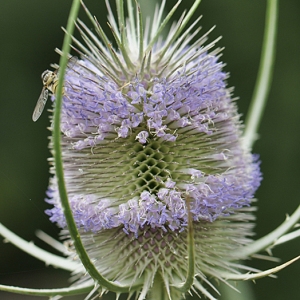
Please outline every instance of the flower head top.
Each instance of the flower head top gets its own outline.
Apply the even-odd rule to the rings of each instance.
[[[166,38],[159,35],[160,18],[162,14],[163,4],[150,31],[149,22],[144,31],[139,10],[135,23],[132,17],[122,23],[119,30],[109,6],[109,18],[113,34],[118,45],[118,50],[114,49],[107,39],[98,23],[94,20],[95,28],[102,39],[103,43],[79,20],[77,25],[88,48],[76,40],[81,58],[67,71],[61,123],[63,138],[65,171],[70,200],[78,226],[87,231],[98,232],[104,229],[123,227],[124,231],[136,233],[146,225],[157,228],[183,231],[187,223],[186,197],[191,198],[191,211],[194,221],[215,221],[218,217],[229,215],[237,209],[249,205],[261,180],[257,160],[242,147],[240,122],[236,107],[231,97],[231,90],[226,88],[226,74],[222,70],[223,65],[218,59],[219,49],[209,52],[214,43],[204,46],[206,35],[189,46],[197,31],[191,32],[200,19],[196,20],[179,38],[184,18],[184,13],[180,21],[172,26]],[[50,187],[49,197],[56,208],[48,211],[52,219],[64,228],[65,224],[54,180]]]

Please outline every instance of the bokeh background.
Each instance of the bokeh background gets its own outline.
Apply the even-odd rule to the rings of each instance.
[[[45,128],[49,125],[48,112],[44,113],[37,123],[32,122],[31,116],[42,87],[40,75],[52,63],[58,62],[59,58],[53,49],[62,45],[63,33],[60,27],[65,26],[72,0],[39,1],[35,0],[0,0],[0,7],[0,186],[0,222],[27,240],[32,240],[38,245],[50,249],[35,236],[36,229],[41,229],[54,237],[58,237],[58,229],[48,221],[44,211],[48,207],[44,200],[49,177],[47,159],[50,155],[47,147],[49,131]],[[263,182],[257,194],[258,202],[256,237],[261,237],[282,223],[286,215],[292,213],[300,203],[300,126],[299,122],[300,104],[300,2],[296,0],[280,2],[279,28],[277,44],[277,53],[274,78],[270,95],[263,121],[259,130],[259,138],[254,147],[254,152],[259,153],[262,161]],[[228,81],[229,86],[235,86],[235,96],[239,97],[239,111],[245,117],[251,97],[259,63],[264,25],[266,0],[203,0],[196,15],[204,15],[201,22],[203,34],[214,25],[218,25],[210,37],[210,41],[219,36],[224,36],[217,46],[225,46],[222,59],[227,64],[226,69],[231,75]],[[68,285],[68,273],[45,265],[9,244],[4,243],[0,237],[0,283],[33,288],[62,287]],[[256,300],[272,299],[276,300],[288,299],[293,300],[300,299],[300,261],[277,274],[279,279],[265,278],[251,284]],[[274,254],[284,262],[300,254],[300,239],[274,249]],[[87,5],[106,29],[106,10],[103,1],[85,0]],[[275,266],[275,263],[254,260],[247,263],[262,270]],[[28,300],[37,298],[0,292],[0,299],[21,299]],[[184,0],[180,7],[180,11],[192,4],[193,0]],[[168,0],[168,7],[172,6],[175,1]],[[71,297],[67,299],[83,299],[83,297]],[[110,294],[103,299],[113,299]],[[80,17],[86,20],[82,11]],[[148,3],[152,0],[140,0]]]

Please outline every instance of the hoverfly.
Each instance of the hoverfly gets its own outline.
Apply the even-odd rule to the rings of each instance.
[[[38,120],[41,115],[43,111],[48,98],[49,92],[49,91],[53,94],[57,93],[56,92],[57,87],[58,83],[58,73],[59,69],[57,69],[54,71],[47,70],[42,73],[41,78],[43,83],[43,87],[33,112],[32,119],[34,122]],[[74,56],[69,59],[68,65],[68,69],[69,68],[73,67],[77,60],[77,56]]]

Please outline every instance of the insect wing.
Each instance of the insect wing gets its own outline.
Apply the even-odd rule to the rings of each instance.
[[[48,85],[44,83],[45,86],[43,88],[33,112],[32,119],[34,122],[38,120],[41,115],[43,111],[48,98],[48,91],[49,87]],[[72,56],[69,60],[67,66],[68,69],[72,69],[73,67],[76,63],[78,59],[76,56]],[[57,79],[56,74],[58,74],[59,70],[58,68],[53,72],[55,75],[55,79],[53,76],[51,84],[53,84],[54,80]],[[55,93],[55,90],[50,90],[54,93]]]
[[[37,102],[33,112],[32,119],[34,122],[38,120],[41,115],[43,111],[48,98],[48,92],[47,88],[44,87],[42,90],[42,91]]]
[[[68,69],[72,69],[73,67],[76,63],[78,59],[78,57],[74,56],[72,56],[68,61],[67,67]]]

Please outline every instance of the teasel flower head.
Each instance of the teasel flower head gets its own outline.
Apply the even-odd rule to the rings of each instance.
[[[184,282],[189,270],[187,257],[191,236],[194,247],[194,261],[193,282],[188,290],[205,295],[211,299],[215,299],[206,287],[214,285],[208,280],[226,281],[224,275],[229,272],[237,274],[244,267],[237,262],[245,257],[237,255],[235,250],[251,242],[253,219],[251,203],[261,180],[258,158],[242,145],[242,127],[232,90],[226,86],[228,74],[223,71],[224,64],[219,60],[221,48],[214,48],[215,42],[207,43],[208,33],[198,38],[198,19],[186,28],[192,11],[183,14],[179,21],[172,25],[166,36],[161,35],[162,28],[178,6],[178,2],[163,22],[162,18],[165,1],[155,12],[151,27],[148,21],[144,22],[138,6],[128,1],[128,19],[124,19],[123,8],[119,5],[117,22],[107,1],[109,25],[113,34],[115,46],[111,44],[100,25],[85,8],[93,23],[97,35],[78,19],[77,26],[85,43],[72,38],[79,58],[70,60],[65,79],[61,121],[63,166],[70,205],[86,251],[100,273],[109,280],[133,287],[136,281],[142,281],[140,288],[132,291],[141,300],[160,283],[169,299],[180,299],[183,293],[178,287]],[[47,212],[51,220],[61,226],[64,237],[69,238],[55,176],[50,181],[47,201],[53,205]],[[88,281],[90,277],[80,269],[78,283]],[[53,166],[51,172],[56,174]]]

